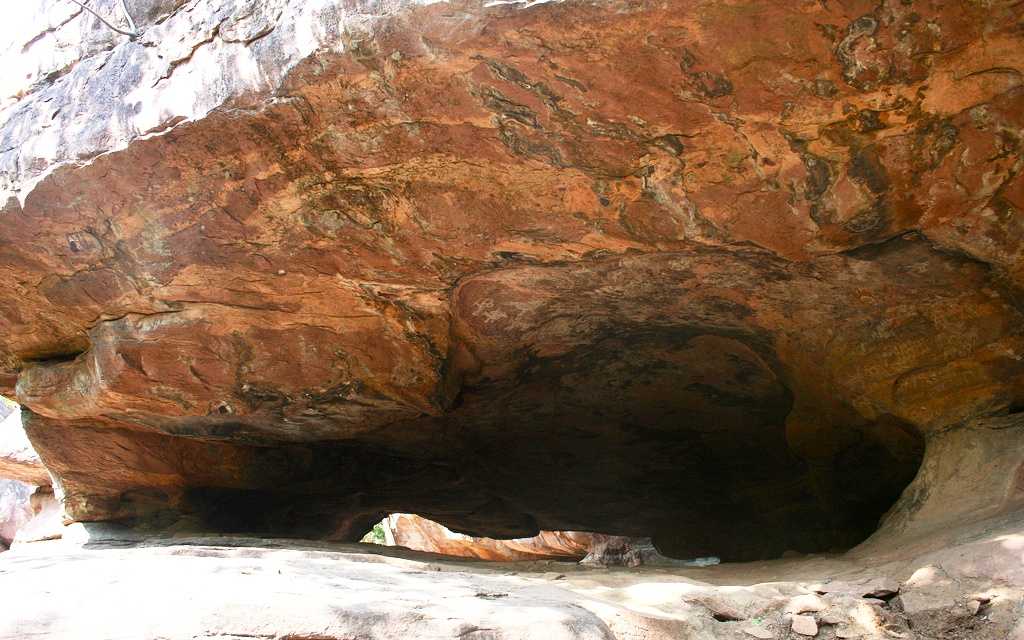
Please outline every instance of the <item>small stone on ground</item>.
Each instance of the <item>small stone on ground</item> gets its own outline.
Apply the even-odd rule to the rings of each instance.
[[[814,618],[810,616],[800,615],[794,615],[792,618],[792,631],[798,634],[812,637],[818,634],[818,627]]]
[[[801,614],[807,612],[817,612],[822,611],[828,607],[823,600],[818,596],[814,594],[805,594],[792,598],[785,608],[786,613]]]

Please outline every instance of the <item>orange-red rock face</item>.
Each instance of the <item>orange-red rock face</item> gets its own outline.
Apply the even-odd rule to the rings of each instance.
[[[391,514],[386,521],[393,544],[415,550],[492,561],[514,561],[558,558],[581,560],[590,552],[595,535],[582,532],[541,531],[534,537],[503,540],[474,537],[453,533],[437,523],[412,514]]]
[[[71,517],[164,527],[182,518],[203,527],[357,538],[386,512],[415,512],[478,536],[528,536],[543,528],[652,536],[663,551],[686,556],[750,557],[851,545],[866,536],[916,471],[924,435],[968,419],[1017,411],[1024,397],[1022,81],[1022,9],[1017,3],[742,2],[564,2],[528,7],[446,3],[389,10],[281,2],[245,13],[227,1],[193,12],[153,3],[138,41],[122,39],[7,105],[0,125],[2,185],[10,194],[0,227],[0,382],[29,409],[28,432],[48,467],[61,477]],[[51,126],[74,134],[52,141]]]

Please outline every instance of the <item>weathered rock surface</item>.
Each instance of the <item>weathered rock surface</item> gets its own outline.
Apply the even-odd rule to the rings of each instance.
[[[0,479],[0,542],[9,548],[18,531],[28,523],[34,515],[31,503],[31,497],[36,487],[14,480]]]
[[[1007,417],[977,420],[932,435],[919,474],[882,520],[879,530],[850,554],[857,556],[893,558],[900,554],[917,554],[927,547],[960,545],[992,522],[1012,523],[1020,520],[1024,511],[1024,415],[1017,414]],[[995,557],[992,562],[976,566],[972,575],[1007,579],[1024,565],[1002,566]],[[885,598],[895,593],[892,584],[848,585],[848,589],[865,589],[863,596]]]
[[[5,545],[0,551],[17,544],[49,540],[62,537],[64,530],[63,509],[50,487],[38,487],[14,480],[0,479],[0,544]]]
[[[20,414],[17,408],[6,405],[0,399],[0,479],[9,479],[40,486],[50,486],[51,480],[45,467],[29,441],[22,426]]]
[[[56,539],[62,537],[65,531],[63,508],[50,487],[37,487],[29,499],[32,517],[18,529],[12,541],[13,545],[17,545]]]
[[[944,538],[922,541],[924,553],[890,561],[877,557],[823,557],[686,569],[641,568],[628,571],[588,568],[569,562],[479,563],[380,547],[218,537],[133,541],[94,530],[84,548],[48,542],[22,546],[0,556],[0,593],[4,594],[4,615],[0,617],[0,638],[177,640],[209,637],[236,640],[255,637],[328,640],[413,638],[663,640],[736,640],[740,638],[791,638],[793,604],[816,599],[826,608],[798,615],[818,629],[818,638],[1007,640],[1015,632],[1024,598],[1024,566],[1020,561],[1024,532],[1019,523],[1008,527],[989,521],[983,533],[951,547]],[[881,600],[850,591],[822,589],[831,584],[898,584],[900,600]],[[977,613],[914,609],[915,596],[961,603],[986,599]],[[993,562],[1005,568],[981,594],[973,582],[978,562]],[[941,565],[949,581],[927,581],[923,573]],[[160,577],[161,595],[153,598],[153,578]]]
[[[683,561],[664,557],[653,545],[649,538],[635,538],[577,531],[541,531],[535,536],[525,538],[499,539],[470,536],[453,532],[437,522],[412,514],[389,514],[382,524],[386,528],[384,544],[401,546],[412,550],[491,561],[514,561],[546,559],[579,560],[582,564],[596,566],[626,566],[635,567],[645,565],[676,566],[706,566],[719,563],[719,558],[702,558]]]
[[[158,529],[172,526],[354,540],[389,512],[416,512],[468,535],[530,537],[543,528],[651,537],[669,555],[744,559],[849,547],[867,537],[916,472],[927,440],[965,422],[1019,413],[1024,403],[1024,173],[1024,10],[1019,2],[614,1],[529,4],[135,0],[127,4],[143,35],[119,36],[67,3],[42,2],[32,31],[13,29],[7,56],[16,62],[0,117],[0,186],[6,195],[0,238],[0,392],[17,392],[31,441],[60,483],[68,516],[79,521],[112,520]],[[94,8],[115,17],[120,3],[108,0]]]
[[[62,507],[56,499],[50,486],[50,476],[28,440],[22,426],[19,412],[15,404],[0,398],[0,546],[0,551],[5,550],[12,542],[59,537],[63,522]]]
[[[812,616],[800,615],[793,615],[791,621],[791,628],[794,633],[803,636],[812,637],[818,635],[818,624]]]
[[[596,534],[576,532],[541,531],[537,536],[506,540],[468,536],[450,531],[440,524],[413,514],[391,514],[385,521],[394,544],[414,550],[493,561],[509,561],[560,558],[582,560],[589,552]]]

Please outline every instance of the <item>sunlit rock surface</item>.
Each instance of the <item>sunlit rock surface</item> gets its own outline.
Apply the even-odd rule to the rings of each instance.
[[[413,514],[392,514],[381,523],[388,529],[387,543],[418,551],[424,551],[453,556],[495,561],[508,561],[559,558],[581,560],[588,554],[593,545],[595,533],[575,532],[543,531],[532,537],[504,540],[468,536],[450,531],[442,525]]]
[[[531,560],[574,560],[589,566],[709,566],[721,562],[716,556],[683,560],[666,558],[654,548],[649,538],[635,538],[577,531],[541,531],[535,536],[521,538],[503,539],[470,536],[454,532],[438,523],[416,515],[399,513],[391,514],[380,523],[383,540],[376,539],[377,528],[362,541],[457,557],[504,562]]]
[[[1024,316],[1021,311],[1024,89],[1023,10],[1019,2],[769,1],[474,3],[132,0],[126,4],[143,35],[120,36],[68,2],[43,2],[13,13],[4,30],[6,74],[0,124],[0,393],[18,395],[29,438],[62,487],[67,515],[77,521],[115,521],[145,530],[216,530],[356,541],[387,513],[415,512],[468,535],[507,538],[554,530],[650,537],[666,555],[736,560],[848,548],[868,537],[911,480],[938,435],[969,421],[1017,414],[1024,406]],[[90,5],[119,21],[119,1]],[[977,433],[950,447],[970,449]]]
[[[63,508],[54,495],[49,474],[28,440],[21,423],[20,412],[15,404],[0,397],[0,546],[1,551],[14,542],[47,539],[61,536],[63,521]]]
[[[348,545],[231,537],[151,539],[144,543],[110,534],[84,537],[84,548],[50,542],[22,546],[0,556],[0,590],[5,596],[4,616],[0,616],[0,638],[18,640],[28,637],[83,640],[123,637],[135,640],[256,637],[329,640],[409,638],[663,640],[736,640],[740,638],[792,638],[797,618],[818,628],[817,638],[1006,640],[1024,634],[1019,612],[1024,600],[1024,538],[1021,528],[990,519],[972,528],[958,527],[959,541],[921,538],[914,549],[866,549],[845,557],[822,556],[692,569],[596,569],[565,562],[480,563],[371,545]],[[161,598],[153,599],[153,578],[161,580]]]
[[[45,467],[29,441],[22,425],[20,412],[16,405],[6,403],[0,398],[0,478],[19,481],[30,484],[48,486],[52,483]]]
[[[36,487],[14,480],[0,479],[0,544],[9,547],[17,535],[18,531],[26,525],[32,518],[34,514],[31,506],[31,495]]]

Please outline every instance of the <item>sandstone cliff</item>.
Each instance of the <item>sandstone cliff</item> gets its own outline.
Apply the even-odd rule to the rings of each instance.
[[[0,390],[23,403],[28,436],[61,486],[67,516],[76,521],[116,521],[137,527],[260,532],[354,541],[388,512],[416,512],[466,534],[519,538],[546,529],[647,536],[668,555],[744,559],[850,547],[868,536],[915,475],[930,438],[969,421],[1018,413],[1024,402],[1024,232],[1022,8],[1019,2],[683,0],[532,3],[134,0],[126,3],[141,36],[119,35],[71,3],[47,1],[10,19],[0,131]],[[123,26],[118,1],[91,5]]]

